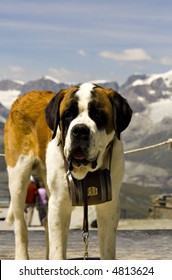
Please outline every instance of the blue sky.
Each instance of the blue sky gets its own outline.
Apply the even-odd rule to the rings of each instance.
[[[0,0],[0,79],[10,78],[25,81],[37,79],[45,75],[52,76],[63,82],[82,82],[92,80],[115,80],[121,84],[133,73],[160,73],[172,69],[172,0],[166,0],[88,0],[86,1],[76,0]]]

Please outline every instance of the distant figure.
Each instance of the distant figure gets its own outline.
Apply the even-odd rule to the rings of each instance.
[[[35,185],[33,176],[31,176],[29,185],[28,186],[26,198],[25,203],[25,208],[24,212],[26,223],[27,226],[31,226],[31,224],[33,216],[34,208],[36,205],[36,200],[38,196],[38,192],[36,184]]]
[[[42,183],[40,182],[38,190],[38,191],[37,208],[38,212],[41,225],[43,225],[43,221],[47,214],[48,203],[48,199],[47,195],[46,190]]]

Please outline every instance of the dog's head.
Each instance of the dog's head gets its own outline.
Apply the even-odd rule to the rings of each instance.
[[[86,83],[78,86],[62,90],[51,100],[45,110],[47,123],[53,133],[52,139],[56,137],[57,130],[60,131],[60,139],[57,139],[62,142],[64,156],[74,176],[79,179],[84,178],[88,171],[93,171],[101,167],[103,160],[103,156],[108,145],[112,141],[115,136],[119,141],[121,132],[126,129],[131,119],[132,111],[126,100],[118,93],[112,89],[106,89],[91,83]]]

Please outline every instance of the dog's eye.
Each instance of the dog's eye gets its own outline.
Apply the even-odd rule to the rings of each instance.
[[[90,110],[89,115],[92,120],[96,123],[97,128],[101,130],[102,129],[104,129],[107,123],[107,116],[105,112],[101,109],[100,109],[93,107]]]
[[[67,123],[68,125],[78,114],[78,108],[74,102],[64,113],[62,117],[63,121]]]
[[[100,111],[96,111],[92,113],[94,114],[93,115],[94,119],[98,121],[103,119],[104,117],[104,113]]]
[[[69,111],[65,113],[63,117],[64,117],[64,119],[69,121],[73,119],[74,115],[75,114],[71,111]]]
[[[65,136],[68,130],[69,126],[73,119],[75,119],[78,114],[78,107],[73,104],[72,106],[71,106],[63,113],[62,118],[63,128],[63,132],[64,136]]]

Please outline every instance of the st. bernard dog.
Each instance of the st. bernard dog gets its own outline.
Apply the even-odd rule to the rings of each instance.
[[[9,181],[9,186],[11,197],[11,201],[8,212],[7,218],[7,222],[14,223],[15,239],[15,259],[28,259],[28,242],[27,229],[24,217],[25,198],[30,176],[34,169],[42,178],[49,194],[48,225],[49,252],[48,259],[65,259],[68,233],[69,229],[72,207],[68,189],[67,170],[68,168],[75,179],[83,179],[88,172],[93,172],[101,168],[107,168],[108,147],[109,143],[113,143],[111,166],[112,196],[112,201],[102,204],[96,206],[98,226],[98,231],[100,254],[100,259],[115,259],[115,247],[116,233],[119,216],[119,193],[124,171],[124,163],[123,148],[120,137],[121,132],[126,129],[131,119],[132,111],[126,100],[118,93],[112,89],[107,89],[91,83],[86,83],[62,90],[57,94],[47,91],[33,91],[23,95],[14,102],[5,126],[5,152]]]

